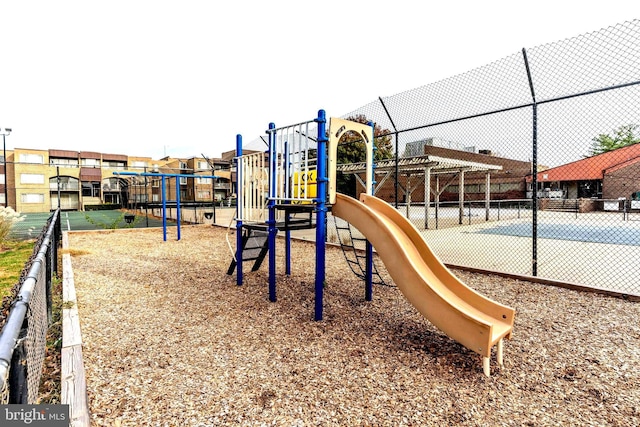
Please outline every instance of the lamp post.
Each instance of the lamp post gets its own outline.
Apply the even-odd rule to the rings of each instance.
[[[4,189],[5,201],[4,206],[8,208],[8,187],[7,170],[6,147],[5,137],[11,133],[12,129],[10,128],[5,128],[1,133],[3,137],[3,156],[4,178]]]

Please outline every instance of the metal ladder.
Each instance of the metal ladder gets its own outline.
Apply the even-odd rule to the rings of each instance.
[[[243,249],[243,261],[255,261],[251,271],[257,271],[260,267],[268,251],[268,237],[269,235],[267,231],[259,230],[252,228],[244,228],[242,239]],[[227,272],[228,275],[231,275],[235,269],[237,262],[235,258],[233,258]]]
[[[340,226],[335,216],[333,218],[340,246],[347,262],[350,268],[355,275],[365,281],[366,271],[366,255],[365,251],[356,249],[354,242],[367,242],[365,238],[354,237],[349,223],[347,221],[346,226]],[[386,284],[380,275],[375,262],[373,262],[372,277],[373,275],[372,283],[377,285],[388,286],[393,286]],[[340,231],[348,231],[349,234],[350,244],[345,241],[341,236]]]

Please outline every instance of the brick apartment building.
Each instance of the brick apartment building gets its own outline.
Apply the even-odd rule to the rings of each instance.
[[[0,205],[10,206],[19,212],[47,212],[58,207],[67,210],[84,210],[91,205],[110,204],[116,206],[128,206],[134,203],[159,203],[162,199],[160,177],[115,175],[114,172],[190,174],[194,177],[166,178],[166,200],[176,200],[176,191],[180,191],[181,202],[205,203],[228,198],[232,193],[231,162],[223,159],[206,159],[194,157],[184,159],[167,157],[157,160],[147,157],[84,151],[24,149],[17,148],[7,152],[6,167],[4,161],[0,177]],[[218,179],[201,178],[197,175],[212,175],[212,167]],[[5,201],[5,191],[8,197]]]

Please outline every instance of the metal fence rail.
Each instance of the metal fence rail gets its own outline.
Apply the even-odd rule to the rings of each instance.
[[[36,404],[46,349],[46,336],[51,319],[52,297],[52,283],[58,269],[58,250],[61,240],[60,211],[56,210],[51,216],[39,238],[30,261],[26,264],[20,283],[20,289],[11,306],[10,310],[0,334],[0,404]]]
[[[638,223],[640,216],[640,81],[640,20],[634,20],[569,39],[520,51],[490,64],[432,84],[378,99],[342,117],[365,116],[391,137],[396,167],[392,177],[378,177],[377,195],[395,205],[416,223],[428,219],[425,235],[443,261],[451,264],[557,280],[640,295],[637,273],[640,263]],[[490,184],[481,176],[459,170],[440,175],[439,185],[423,177],[402,172],[403,158],[425,155],[439,156],[502,166],[501,171],[491,172]],[[496,199],[530,199],[520,205],[520,218],[509,218],[518,210],[500,211]],[[598,155],[594,149],[607,139],[637,144]],[[459,204],[460,194],[464,194],[465,211],[447,219],[444,201]],[[491,216],[485,219],[482,202],[475,206],[469,201],[482,200],[489,185],[491,196]],[[452,250],[452,241],[464,243],[476,251]],[[484,221],[486,230],[461,228],[479,223]],[[425,194],[430,204],[429,218],[424,218]],[[433,205],[440,201],[439,219],[435,220]],[[362,191],[361,184],[353,193]]]

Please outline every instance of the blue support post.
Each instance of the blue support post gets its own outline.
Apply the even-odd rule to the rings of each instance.
[[[164,174],[161,178],[162,203],[162,212],[163,234],[163,241],[167,241],[167,231],[166,208],[166,184],[165,177]]]
[[[291,275],[291,233],[288,228],[285,232],[285,275]],[[284,141],[284,163],[285,179],[289,179],[291,175],[290,171],[290,167],[289,146],[288,141]],[[288,222],[290,214],[285,209],[285,214],[286,218],[285,222]],[[292,194],[288,194],[287,197],[292,197]],[[292,184],[289,188],[290,192],[292,189]]]
[[[239,133],[236,137],[236,155],[234,160],[236,164],[236,200],[237,208],[236,231],[236,281],[238,286],[241,286],[243,282],[243,255],[242,257],[243,247],[242,231],[243,223],[242,219],[243,211],[242,213],[243,200],[242,191],[243,173],[241,165],[240,158],[242,155],[242,137]]]
[[[181,238],[181,224],[180,191],[180,178],[176,177],[176,201],[177,231],[177,240],[179,241]]]
[[[373,246],[367,239],[366,244],[366,257],[365,280],[365,301],[372,301],[373,295]]]
[[[327,141],[326,132],[326,114],[324,110],[318,110],[317,126],[317,191],[316,214],[316,255],[315,288],[315,321],[323,320],[323,293],[325,281],[325,258],[326,224],[327,209],[326,205],[327,195],[327,162],[326,145]]]
[[[366,242],[366,256],[365,279],[365,301],[372,301],[373,295],[373,246],[368,239]],[[375,162],[373,158],[370,166],[372,169],[372,187],[369,192],[374,195],[376,181],[375,180]],[[375,158],[376,147],[373,139],[370,143],[372,144],[373,153]],[[368,123],[373,129],[372,135],[375,135],[374,123],[370,122]]]
[[[277,300],[276,295],[276,236],[277,232],[275,206],[276,202],[277,172],[277,134],[274,123],[270,123],[268,132],[269,136],[269,172],[270,178],[269,189],[268,212],[268,222],[267,220],[268,232],[269,270],[269,301],[274,302]]]
[[[285,274],[287,275],[291,275],[291,231],[287,229],[285,232]],[[289,216],[289,214],[285,212],[285,215]]]

